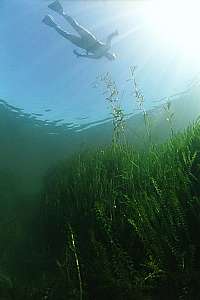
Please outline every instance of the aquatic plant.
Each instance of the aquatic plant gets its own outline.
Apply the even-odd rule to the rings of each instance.
[[[83,289],[83,298],[108,299],[113,295],[118,299],[133,299],[133,297],[144,299],[145,294],[153,295],[154,291],[164,298],[166,290],[172,299],[197,299],[198,273],[200,243],[198,238],[200,225],[199,213],[200,209],[199,203],[200,195],[199,185],[200,173],[198,169],[200,148],[200,124],[197,122],[183,133],[175,136],[163,145],[151,147],[149,152],[136,152],[133,147],[126,144],[105,148],[93,153],[84,153],[53,170],[46,178],[45,191],[46,204],[43,210],[52,226],[46,228],[45,238],[55,258],[64,259],[64,252],[66,241],[66,224],[70,224],[76,239],[76,250],[80,267],[82,271],[81,282]],[[77,283],[77,265],[73,263],[71,267],[71,276]],[[51,240],[53,225],[56,238],[56,245]]]
[[[166,119],[169,124],[170,129],[172,138],[174,134],[173,125],[174,114],[171,110],[171,103],[169,99],[168,99],[167,103],[164,105],[164,109],[166,113]]]
[[[124,113],[120,105],[118,112],[115,108],[119,105],[119,93],[115,83],[109,74],[102,78],[106,91],[106,99],[111,107],[114,127],[113,142],[110,146],[83,152],[59,163],[46,174],[39,212],[35,218],[34,229],[28,235],[34,240],[25,251],[22,243],[20,252],[23,257],[18,263],[19,269],[28,269],[30,273],[23,287],[18,278],[15,293],[15,299],[82,300],[87,299],[128,299],[173,299],[198,300],[200,296],[198,288],[200,283],[200,243],[199,239],[200,229],[200,167],[200,121],[198,120],[183,133],[175,135],[173,127],[174,116],[171,110],[171,103],[166,103],[166,113],[171,133],[170,139],[162,145],[155,145],[151,132],[151,120],[144,108],[144,96],[138,86],[134,67],[131,71],[134,94],[143,114],[146,134],[150,143],[148,150],[136,151],[136,146],[120,142],[124,132]],[[13,226],[17,241],[21,235],[21,224],[16,217],[18,225]],[[0,275],[0,282],[6,289],[7,280]],[[0,233],[1,241],[5,234],[2,229]],[[10,259],[8,252],[6,259]]]
[[[105,90],[102,95],[106,95],[106,101],[108,102],[111,109],[112,120],[113,126],[113,144],[115,144],[119,142],[122,137],[124,137],[125,117],[125,115],[122,107],[120,101],[120,93],[117,87],[116,83],[112,78],[111,74],[108,71],[106,74],[97,76],[97,79],[96,83],[98,84],[99,82],[103,83]]]
[[[151,119],[149,113],[145,110],[144,103],[145,99],[144,95],[138,85],[138,83],[136,79],[136,71],[137,67],[135,66],[131,66],[130,69],[130,78],[126,81],[130,81],[132,84],[132,86],[133,94],[136,100],[139,110],[141,110],[143,114],[144,121],[146,132],[149,142],[150,146],[151,144],[152,137],[151,134]]]

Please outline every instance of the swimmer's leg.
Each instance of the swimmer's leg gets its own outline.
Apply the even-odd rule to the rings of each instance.
[[[45,16],[42,22],[51,27],[55,29],[61,36],[65,38],[71,42],[75,45],[81,48],[82,44],[82,39],[79,37],[72,34],[70,34],[62,29],[62,28],[57,25],[54,20],[51,16],[47,15],[48,16]]]
[[[55,1],[49,5],[48,6],[48,7],[56,12],[61,15],[62,15],[64,11],[63,12],[63,7],[62,6],[58,0]]]
[[[78,34],[85,40],[86,40],[91,43],[96,42],[96,39],[94,35],[83,27],[74,19],[70,16],[65,13],[63,8],[59,1],[57,0],[55,1],[49,5],[47,6],[51,9],[64,17],[69,23]]]
[[[95,36],[90,33],[89,31],[84,28],[74,19],[70,16],[65,13],[62,6],[58,0],[55,1],[49,5],[47,6],[51,9],[64,17],[74,29],[80,36],[85,38],[86,37],[95,39]]]
[[[54,28],[54,27],[58,26],[57,25],[54,20],[53,17],[49,16],[51,15],[46,15],[42,21],[43,23],[49,26]]]
[[[87,39],[89,41],[94,41],[95,43],[96,39],[95,36],[90,32],[78,23],[75,19],[68,15],[64,13],[62,14],[63,16],[73,28],[83,39]]]
[[[55,30],[63,37],[68,40],[75,45],[81,48],[82,48],[82,39],[79,37],[75,35],[69,33],[63,30],[61,27],[57,26],[56,28],[55,26]]]

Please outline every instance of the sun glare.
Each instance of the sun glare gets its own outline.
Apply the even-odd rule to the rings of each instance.
[[[151,34],[155,40],[155,43],[160,44],[164,47],[170,48],[177,51],[178,55],[182,56],[187,60],[196,64],[200,65],[200,5],[199,1],[175,1],[150,1],[148,4],[144,5],[144,22],[147,27],[147,29]]]

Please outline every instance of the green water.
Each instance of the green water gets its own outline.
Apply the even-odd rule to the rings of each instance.
[[[11,107],[3,100],[0,105],[0,137],[1,141],[0,158],[0,236],[1,240],[0,253],[0,294],[2,299],[134,299],[199,299],[198,287],[199,281],[199,186],[199,127],[198,123],[182,135],[175,136],[197,118],[199,89],[197,88],[177,98],[170,106],[170,113],[174,112],[172,123],[167,120],[169,113],[163,105],[158,108],[148,112],[151,136],[150,141],[142,112],[126,121],[126,129],[123,135],[123,142],[112,144],[113,130],[112,122],[98,125],[78,133],[65,127],[37,120]]]

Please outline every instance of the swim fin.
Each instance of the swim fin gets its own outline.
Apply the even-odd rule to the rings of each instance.
[[[63,14],[63,8],[59,1],[57,0],[55,1],[49,5],[48,6],[49,8],[53,10],[59,14]]]
[[[56,27],[57,26],[55,22],[54,21],[53,17],[49,16],[51,15],[46,15],[42,21],[42,22],[51,27]]]

